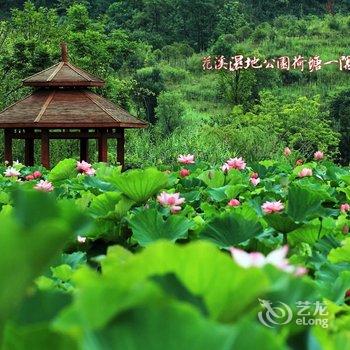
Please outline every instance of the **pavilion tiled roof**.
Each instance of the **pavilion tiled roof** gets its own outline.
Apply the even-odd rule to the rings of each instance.
[[[131,115],[126,111],[104,98],[88,90],[87,87],[99,87],[104,85],[104,80],[95,77],[79,68],[74,66],[68,61],[68,57],[66,45],[62,43],[62,58],[61,62],[28,78],[23,80],[23,85],[28,86],[37,87],[33,94],[17,102],[0,113],[0,128],[105,128],[142,128],[148,125],[144,122],[139,120]]]
[[[0,127],[19,127],[23,128],[27,127],[76,128],[122,127],[127,128],[142,128],[147,126],[146,123],[132,116],[126,111],[104,98],[88,90],[74,89],[57,89],[53,90],[39,90],[14,104],[3,111],[0,115]]]
[[[68,62],[60,62],[50,67],[23,80],[23,85],[27,86],[40,87],[55,87],[53,86],[62,87],[67,86],[90,87],[99,87],[104,86],[105,82],[101,79],[95,77],[81,69],[73,65]]]
[[[75,66],[68,61],[68,56],[66,44],[62,44],[62,51],[61,62],[54,65],[23,80],[23,85],[27,86],[40,87],[63,87],[67,86],[86,87],[101,87],[106,83],[101,79],[96,77],[78,67]]]

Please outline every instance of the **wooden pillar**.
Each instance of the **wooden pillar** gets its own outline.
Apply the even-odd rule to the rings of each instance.
[[[98,161],[101,162],[107,162],[108,147],[107,140],[107,132],[105,129],[101,129],[99,130],[98,145]]]
[[[125,136],[124,129],[119,129],[118,132],[120,133],[120,137],[118,138],[117,139],[117,162],[122,166],[122,170],[124,168],[125,164]]]
[[[87,138],[83,138],[83,136],[80,140],[80,161],[84,161],[89,162],[89,139]],[[88,132],[88,129],[82,129],[81,132],[83,133]]]
[[[34,164],[34,130],[32,129],[26,129],[25,132],[25,165],[29,166],[33,166]]]
[[[48,169],[50,168],[50,156],[49,137],[49,129],[42,129],[41,132],[41,165]]]
[[[4,160],[10,163],[11,165],[13,162],[12,145],[12,141],[13,129],[4,129]]]

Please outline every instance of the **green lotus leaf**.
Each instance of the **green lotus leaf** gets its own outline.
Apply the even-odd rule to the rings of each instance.
[[[41,274],[52,260],[61,250],[66,242],[73,234],[77,230],[85,226],[86,220],[76,209],[73,204],[66,201],[57,202],[54,197],[46,193],[30,191],[15,191],[13,195],[14,208],[5,215],[1,216],[0,221],[0,336],[1,339],[1,329],[5,320],[9,317],[28,291],[29,286],[33,283],[34,278]],[[8,273],[12,270],[16,273]]]
[[[346,175],[339,176],[341,177],[339,178],[347,184],[345,185],[348,185],[349,187],[350,183],[350,175],[348,174]]]
[[[251,349],[258,346],[262,350],[286,350],[281,336],[274,335],[261,325],[246,322],[235,325],[225,325],[201,317],[195,309],[188,305],[170,301],[137,308],[132,311],[127,312],[122,320],[116,320],[103,330],[86,335],[86,345],[93,345],[96,350],[120,348],[134,350],[143,348],[146,342],[148,350],[157,350],[161,348],[172,350],[182,349],[203,350]],[[174,339],[174,329],[176,329],[176,343]]]
[[[106,192],[93,198],[91,205],[88,211],[93,218],[119,220],[126,215],[127,212],[135,202],[130,199],[119,192]]]
[[[117,176],[122,173],[121,172],[122,168],[121,166],[109,166],[108,164],[104,163],[97,163],[93,165],[96,170],[96,174],[95,178],[99,179],[104,182],[111,182],[115,176]]]
[[[345,262],[350,263],[350,238],[346,238],[342,243],[342,246],[338,248],[335,248],[331,250],[328,256],[328,260],[332,263],[336,264]]]
[[[160,171],[155,168],[148,168],[144,170],[138,169],[130,170],[120,174],[115,174],[111,177],[110,181],[117,186],[118,189],[122,192],[128,197],[137,203],[141,203],[146,201],[160,190],[167,187],[168,183],[168,177],[165,173]]]
[[[78,173],[76,168],[77,166],[77,161],[74,159],[66,159],[61,161],[51,170],[51,171],[48,177],[48,181],[55,182],[62,181],[76,177]]]
[[[199,175],[198,178],[204,182],[207,186],[211,188],[215,188],[222,187],[225,183],[225,177],[224,173],[220,170],[208,170]]]
[[[208,188],[208,192],[211,198],[216,202],[220,202],[226,200],[227,200],[226,189],[227,191],[228,186],[223,186],[225,187],[213,188]]]
[[[321,204],[325,201],[332,199],[327,191],[323,187],[312,184],[309,182],[300,181],[291,184],[289,189],[288,196],[288,204],[287,213],[291,219],[297,222],[301,222],[312,219],[316,217],[325,216],[325,211]]]
[[[268,225],[275,229],[277,231],[283,233],[287,233],[292,231],[296,229],[301,225],[296,223],[291,219],[291,218],[286,215],[282,213],[283,214],[272,214],[266,215],[265,214],[264,219],[268,224]]]
[[[240,171],[236,169],[233,169],[229,170],[226,176],[226,183],[232,185],[236,185],[248,182],[246,176]]]
[[[349,201],[350,201],[350,186],[348,186],[344,188],[339,188],[338,191],[341,192],[345,193],[346,196],[346,200]]]
[[[288,232],[288,243],[294,246],[300,243],[304,243],[313,244],[325,235],[330,234],[334,232],[335,226],[335,221],[331,218],[323,218],[321,222],[318,218],[310,221],[311,222],[306,223],[292,231]]]
[[[188,230],[191,226],[191,222],[187,219],[179,215],[172,215],[165,220],[163,218],[161,214],[155,209],[151,209],[143,211],[139,211],[128,221],[133,233],[133,237],[140,245],[144,246],[157,240],[162,239],[166,239],[174,242],[179,239],[187,238]]]
[[[241,192],[247,188],[247,186],[242,184],[239,184],[235,185],[230,185],[226,187],[225,193],[228,199],[237,198]]]
[[[236,208],[229,213],[225,213],[218,216],[206,224],[200,235],[201,238],[207,239],[213,242],[222,248],[226,248],[237,245],[244,242],[262,232],[263,228],[254,210],[246,206],[240,208]]]
[[[190,306],[200,314],[202,306],[198,305],[198,300],[202,300],[208,313],[208,318],[226,323],[237,322],[243,317],[254,311],[257,305],[257,298],[268,290],[270,282],[262,269],[244,269],[235,264],[229,255],[221,251],[214,245],[208,242],[200,241],[184,245],[176,245],[167,241],[157,241],[136,254],[132,254],[120,246],[109,247],[106,257],[101,261],[102,267],[102,274],[98,273],[87,267],[79,269],[72,277],[78,291],[74,303],[59,316],[55,326],[63,332],[82,329],[87,330],[101,329],[111,321],[123,316],[127,311],[146,306],[168,305],[175,300]],[[157,276],[165,276],[169,274],[174,275],[187,291],[184,295],[183,291],[166,290],[153,280]],[[167,298],[162,300],[165,291]],[[160,311],[159,316],[165,318]]]

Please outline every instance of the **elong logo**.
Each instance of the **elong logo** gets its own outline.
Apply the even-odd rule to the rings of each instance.
[[[323,328],[328,328],[328,312],[326,304],[319,301],[314,302],[304,301],[298,301],[294,304],[298,309],[293,320],[294,315],[291,307],[282,301],[272,302],[270,300],[258,299],[260,304],[264,309],[258,313],[258,320],[265,326],[271,328],[278,326],[289,324],[293,321],[296,325],[303,326],[320,326]]]

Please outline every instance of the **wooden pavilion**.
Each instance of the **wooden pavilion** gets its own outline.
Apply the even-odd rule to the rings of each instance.
[[[61,62],[23,80],[23,85],[36,88],[34,92],[30,95],[10,106],[0,113],[0,128],[4,129],[4,159],[12,164],[12,139],[25,139],[24,163],[29,166],[34,165],[34,139],[41,139],[41,163],[45,168],[50,168],[50,139],[80,139],[80,160],[89,161],[89,139],[97,139],[98,151],[98,160],[106,163],[108,147],[107,140],[111,138],[117,139],[117,161],[124,167],[124,128],[143,128],[148,125],[144,122],[137,119],[121,108],[88,89],[92,87],[100,87],[104,86],[104,81],[71,64],[68,59],[67,47],[65,43],[61,44],[62,55]]]

